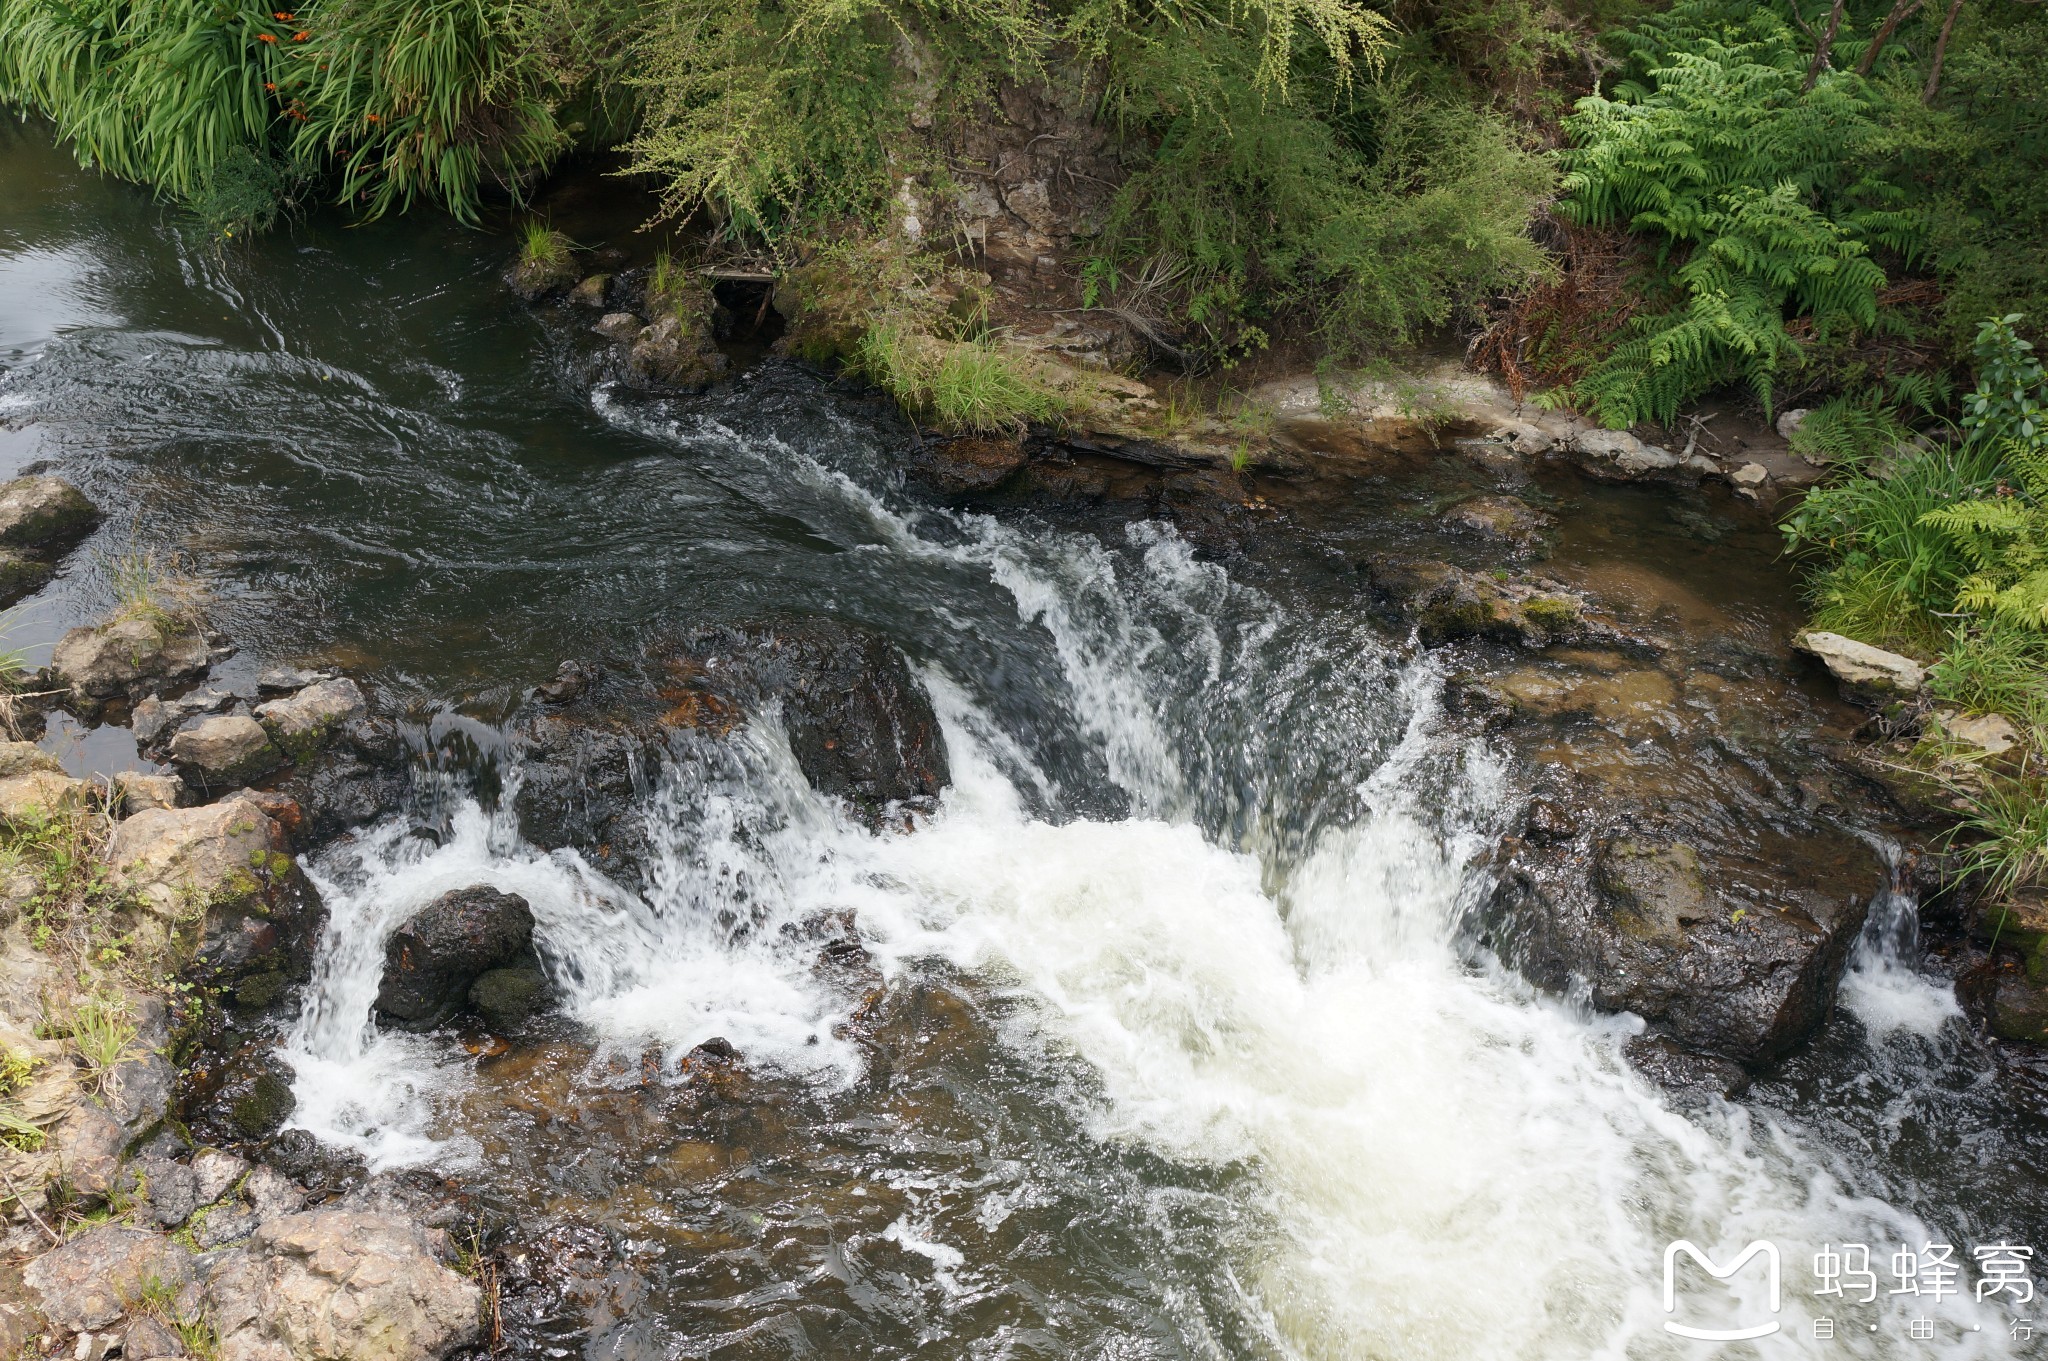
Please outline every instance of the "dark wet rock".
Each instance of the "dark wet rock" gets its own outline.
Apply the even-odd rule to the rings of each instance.
[[[168,748],[171,760],[188,783],[201,790],[236,788],[281,769],[287,758],[256,719],[238,715],[224,715],[203,719],[173,735]]]
[[[1548,798],[1537,798],[1531,802],[1526,817],[1523,834],[1532,841],[1553,844],[1571,841],[1579,834],[1581,823],[1575,812],[1563,803]]]
[[[368,1175],[364,1158],[354,1151],[325,1146],[306,1130],[282,1130],[263,1144],[262,1155],[265,1163],[276,1170],[288,1182],[318,1195],[334,1195],[360,1185]]]
[[[530,948],[533,930],[532,912],[523,898],[480,885],[443,894],[394,932],[386,947],[386,963],[376,1002],[380,1021],[408,1029],[425,1030],[445,1022],[464,1006],[481,975],[513,963]]]
[[[717,349],[710,330],[708,312],[701,321],[667,314],[641,330],[632,342],[627,355],[627,373],[636,381],[652,387],[695,391],[723,379],[730,365],[727,357]]]
[[[305,827],[297,834],[303,846],[317,846],[344,832],[406,809],[412,797],[411,751],[394,726],[385,720],[371,719],[347,723],[315,761],[299,766],[276,791],[293,799],[302,809]]]
[[[1507,495],[1481,495],[1458,503],[1440,518],[1446,527],[1507,545],[1520,552],[1529,552],[1539,545],[1542,533],[1552,522],[1551,517],[1534,509],[1518,497]]]
[[[61,543],[81,538],[99,522],[100,512],[74,485],[54,476],[28,476],[0,484],[0,547],[13,549],[30,548]]]
[[[325,915],[316,894],[290,855],[283,829],[248,797],[234,796],[219,803],[184,809],[149,809],[119,822],[102,851],[112,877],[133,903],[131,949],[173,974],[191,970],[200,981],[242,990],[275,992],[309,974],[313,947]]]
[[[515,1031],[553,1004],[553,992],[545,972],[535,964],[491,969],[481,974],[471,986],[467,995],[468,1004],[493,1031],[501,1034]]]
[[[54,573],[52,566],[27,555],[18,549],[0,548],[0,606],[10,605],[35,592],[48,582]]]
[[[513,292],[525,301],[535,303],[557,297],[574,285],[580,277],[570,250],[565,242],[556,253],[546,258],[521,259],[507,272],[506,279]]]
[[[1482,638],[1540,647],[1584,634],[1584,599],[1563,585],[1507,575],[1472,572],[1441,561],[1385,556],[1371,559],[1365,566],[1376,598],[1385,609],[1412,623],[1428,646],[1468,638]]]
[[[694,1046],[689,1052],[689,1056],[696,1059],[717,1063],[733,1063],[739,1061],[741,1057],[740,1053],[732,1043],[723,1037],[713,1037]]]
[[[70,630],[57,644],[51,658],[51,670],[71,692],[71,702],[81,716],[95,713],[101,704],[111,699],[138,700],[153,690],[160,690],[200,675],[211,662],[211,647],[201,631],[189,623],[130,617],[101,625]]]
[[[305,762],[323,749],[343,725],[364,717],[368,708],[364,697],[354,680],[343,677],[317,682],[289,696],[258,705],[254,715],[279,748],[294,762]]]
[[[218,1333],[220,1361],[288,1361],[292,1358],[321,1358],[325,1361],[435,1361],[478,1337],[484,1300],[480,1288],[445,1265],[455,1256],[447,1234],[394,1213],[348,1207],[327,1207],[279,1217],[257,1228],[245,1248],[218,1261],[204,1282],[208,1313]]]
[[[2035,1045],[2048,1045],[2048,989],[2037,987],[2018,975],[2000,976],[1991,995],[1988,1022],[1992,1033],[2003,1039]]]
[[[921,478],[943,494],[967,494],[988,492],[1003,484],[1027,464],[1029,455],[1019,439],[994,436],[965,436],[956,438],[928,440],[916,453],[912,466]]]
[[[107,1328],[116,1323],[151,1284],[174,1293],[195,1279],[191,1253],[161,1235],[119,1225],[106,1225],[85,1232],[40,1257],[26,1268],[22,1276],[52,1324],[67,1333]]]
[[[598,677],[595,667],[573,660],[566,660],[559,665],[553,679],[536,687],[536,697],[549,704],[566,704],[580,697]]]
[[[267,1043],[252,1043],[225,1060],[215,1071],[201,1075],[207,1089],[189,1095],[185,1104],[191,1124],[214,1131],[226,1139],[257,1142],[277,1133],[294,1110],[297,1102],[291,1091],[292,1069]]]
[[[1536,983],[1560,991],[1582,981],[1596,1007],[1642,1015],[1687,1048],[1755,1065],[1787,1053],[1818,1026],[1832,1007],[1840,976],[1883,873],[1872,852],[1847,836],[1763,837],[1747,859],[1721,854],[1708,859],[1684,839],[1610,834],[1600,840],[1589,870],[1568,845],[1518,847],[1495,900],[1510,928],[1503,948]]]
[[[1748,1089],[1751,1079],[1747,1071],[1728,1058],[1692,1051],[1663,1036],[1637,1036],[1626,1043],[1624,1052],[1633,1068],[1665,1091],[1676,1107],[1689,1108],[1708,1104],[1713,1098],[1732,1100]]]
[[[537,704],[515,722],[523,769],[515,804],[525,837],[546,849],[574,846],[608,872],[629,874],[653,856],[644,807],[656,774],[669,760],[704,759],[698,743],[724,738],[755,713],[777,705],[793,754],[809,782],[823,794],[845,800],[858,815],[879,827],[891,807],[928,808],[949,779],[944,741],[929,701],[904,658],[887,639],[831,620],[706,629],[660,647],[634,665],[611,667],[576,700],[562,705]]]

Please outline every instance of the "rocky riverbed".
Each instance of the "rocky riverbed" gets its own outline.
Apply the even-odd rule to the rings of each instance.
[[[1272,1329],[1303,1352],[1479,1355],[1487,1338],[1444,1319],[1423,1285],[1481,1246],[1507,1260],[1497,1301],[1549,1356],[1628,1344],[1666,1238],[2036,1230],[2037,1051],[2007,1038],[2032,993],[2025,935],[1984,948],[1967,894],[1945,891],[1935,820],[1865,760],[1905,680],[1801,632],[1767,502],[1804,477],[1766,430],[1618,440],[1521,408],[1453,368],[1346,387],[1274,378],[1257,437],[1133,424],[942,441],[847,384],[771,353],[776,306],[706,308],[706,372],[661,378],[631,259],[592,261],[532,311],[504,300],[497,254],[479,252],[443,299],[450,240],[384,294],[418,297],[439,330],[417,353],[387,317],[343,361],[273,294],[289,354],[234,341],[235,364],[185,388],[177,427],[115,439],[83,393],[154,380],[57,339],[10,378],[37,450],[84,490],[10,483],[0,501],[73,506],[70,526],[20,541],[80,603],[20,685],[0,800],[24,872],[5,879],[7,1106],[37,1131],[8,1138],[7,1337],[42,1353],[430,1358],[462,1352],[894,1355],[1022,1337],[1057,1353],[1266,1355]],[[214,352],[111,325],[92,340],[210,366]],[[149,591],[94,573],[137,548],[158,551]],[[1568,1280],[1585,1317],[1544,1312]]]

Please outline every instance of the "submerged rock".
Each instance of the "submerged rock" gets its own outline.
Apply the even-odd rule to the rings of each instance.
[[[236,714],[205,718],[171,737],[169,755],[187,782],[202,790],[238,787],[275,771],[285,765],[285,756],[271,740],[264,727],[252,718]]]
[[[1414,624],[1426,645],[1435,645],[1466,638],[1483,638],[1541,646],[1578,636],[1583,630],[1583,600],[1561,585],[1469,571],[1440,561],[1380,556],[1365,564],[1375,595],[1385,607]]]
[[[1837,681],[1845,697],[1857,703],[1876,704],[1917,696],[1925,683],[1925,672],[1921,665],[1910,658],[1878,648],[1835,633],[1820,631],[1803,631],[1795,637],[1794,646],[1821,661]]]
[[[1458,503],[1441,517],[1441,522],[1450,528],[1505,544],[1520,552],[1529,552],[1540,544],[1542,531],[1552,523],[1552,517],[1535,510],[1518,497],[1506,495],[1481,495]]]
[[[201,631],[192,623],[128,617],[97,626],[73,629],[54,647],[51,663],[52,670],[71,691],[73,706],[82,714],[94,713],[107,699],[137,700],[150,691],[194,678],[205,670],[210,660],[209,644]]]
[[[243,1248],[217,1263],[204,1284],[208,1311],[219,1338],[219,1361],[434,1361],[478,1338],[484,1297],[479,1287],[444,1265],[455,1256],[448,1236],[395,1214],[338,1206],[285,1215],[261,1225]]]
[[[532,946],[533,913],[524,898],[479,885],[446,893],[423,908],[391,937],[386,947],[386,962],[376,1001],[379,1019],[406,1029],[425,1030],[446,1022],[470,1000],[471,991],[483,975],[518,961]]]
[[[1690,842],[1670,837],[1611,835],[1599,840],[1589,870],[1568,847],[1523,844],[1495,900],[1511,925],[1507,950],[1539,985],[1562,990],[1582,981],[1601,1010],[1633,1012],[1657,1024],[1684,1047],[1754,1065],[1786,1053],[1819,1025],[1832,1007],[1839,979],[1880,879],[1880,867],[1865,847],[1844,837],[1763,848],[1754,859],[1707,858]]]
[[[54,568],[50,564],[37,560],[18,550],[0,547],[0,605],[12,604],[40,589],[54,575]]]
[[[55,476],[28,476],[0,484],[0,547],[16,549],[37,547],[84,537],[99,521],[100,512],[75,486]]]

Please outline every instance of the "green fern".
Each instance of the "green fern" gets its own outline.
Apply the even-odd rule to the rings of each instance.
[[[1876,244],[1908,255],[1918,246],[1919,226],[1891,185],[1850,172],[1855,144],[1872,129],[1873,102],[1858,78],[1829,72],[1805,89],[1806,51],[1785,24],[1768,10],[1689,0],[1626,37],[1634,74],[1609,98],[1589,95],[1564,122],[1575,144],[1564,153],[1564,214],[1585,224],[1623,223],[1660,241],[1659,282],[1678,301],[1635,321],[1610,353],[1577,382],[1571,395],[1613,427],[1673,418],[1679,405],[1721,382],[1743,381],[1769,411],[1776,377],[1801,351],[1785,324],[1788,314],[1812,318],[1817,331],[1872,325],[1886,277],[1868,254]]]
[[[2003,466],[2009,476],[1990,497],[1975,499],[1926,513],[1923,522],[1944,534],[1972,570],[1957,587],[1956,607],[2026,631],[2048,631],[2048,449],[2043,443],[2008,439],[2001,446]]]

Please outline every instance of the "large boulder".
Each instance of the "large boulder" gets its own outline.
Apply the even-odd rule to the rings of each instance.
[[[177,621],[135,617],[71,630],[56,644],[51,661],[52,670],[71,692],[71,703],[82,713],[96,712],[101,704],[112,699],[140,700],[146,693],[194,678],[207,668],[210,658],[209,644],[197,626]]]
[[[1872,853],[1852,838],[1820,835],[1762,848],[1751,858],[1702,853],[1691,842],[1667,836],[1612,834],[1597,840],[1590,861],[1572,844],[1521,843],[1495,898],[1505,920],[1504,947],[1536,983],[1562,991],[1582,984],[1599,1009],[1636,1012],[1685,1047],[1755,1066],[1785,1054],[1815,1029],[1831,1010],[1841,974],[1884,871]]]
[[[264,703],[255,709],[255,715],[276,743],[293,761],[304,762],[320,750],[342,726],[365,715],[367,707],[363,694],[354,681],[345,677],[320,681],[286,697]]]
[[[103,851],[113,880],[128,891],[137,908],[134,935],[139,950],[171,972],[194,970],[207,981],[231,985],[246,1004],[260,1005],[289,981],[306,977],[321,915],[317,897],[288,853],[283,829],[246,795],[195,808],[142,810],[117,824]]]
[[[89,782],[75,779],[58,771],[38,769],[0,778],[0,822],[10,827],[33,826],[84,807],[95,787]]]
[[[219,1361],[434,1361],[478,1338],[483,1300],[481,1288],[443,1264],[454,1255],[447,1235],[393,1214],[350,1208],[321,1208],[275,1218],[257,1229],[244,1248],[223,1258],[205,1282],[208,1313],[219,1338]]]
[[[22,1275],[48,1320],[68,1334],[105,1328],[118,1321],[153,1283],[174,1293],[195,1279],[191,1255],[181,1246],[155,1233],[109,1224],[83,1233],[31,1262]]]
[[[424,1030],[443,1023],[468,1003],[471,989],[485,973],[517,962],[532,947],[533,915],[525,899],[481,885],[445,893],[422,909],[392,935],[386,945],[386,963],[376,1002],[379,1018],[401,1028]]]
[[[1914,660],[1832,632],[1807,630],[1795,636],[1794,647],[1818,659],[1836,680],[1845,698],[1859,703],[1880,705],[1918,695],[1925,683],[1925,669]]]
[[[54,476],[29,476],[0,484],[0,547],[15,549],[35,547],[82,538],[100,520],[99,510],[73,485]]]
[[[274,772],[285,763],[285,756],[256,719],[241,715],[221,715],[200,720],[175,734],[169,744],[169,756],[188,783],[201,790],[235,788]]]

